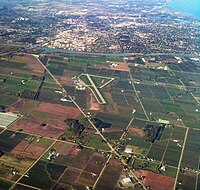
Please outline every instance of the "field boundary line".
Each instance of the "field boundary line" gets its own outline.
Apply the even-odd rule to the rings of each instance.
[[[174,127],[170,134],[170,136],[168,140],[167,144],[165,148],[165,150],[163,154],[162,158],[160,162],[160,164],[162,164],[167,151],[168,145],[169,147],[170,139],[172,136],[174,131]]]
[[[112,157],[112,154],[110,154],[110,155],[103,167],[100,173],[99,174],[99,175],[94,184],[93,187],[95,190],[97,183],[98,183],[106,168]]]
[[[178,178],[180,171],[181,164],[184,151],[185,147],[188,134],[189,130],[189,129],[187,126],[185,136],[182,149],[180,157],[178,166],[177,167],[177,171],[175,180],[173,190],[176,190],[176,187]]]
[[[133,78],[132,77],[130,72],[130,78],[132,86],[136,95],[137,99],[139,102],[141,106],[146,117],[149,122],[150,120],[145,109],[141,100],[140,99],[134,84]]]
[[[198,186],[199,176],[200,172],[198,172],[196,176],[195,190],[198,190]],[[198,168],[197,166],[198,170],[200,166],[200,157],[199,155],[199,159]]]
[[[93,154],[87,162],[84,168],[82,169],[81,170],[81,171],[75,182],[76,183],[79,178],[82,174],[84,172],[88,172],[84,170],[86,169],[86,168],[89,163],[89,162],[92,158],[94,154]]]
[[[29,168],[18,178],[20,179],[17,179],[13,185],[8,189],[11,190],[15,187],[16,183],[17,185],[19,181],[25,176],[27,172],[31,170],[38,162],[51,148],[57,141],[58,140],[53,140],[55,141],[51,143],[53,144],[49,145],[49,147],[43,152],[44,153],[39,156],[41,157],[38,157],[36,161],[32,162],[34,163],[29,166],[31,167],[27,167]]]
[[[37,58],[38,62],[45,68],[50,75],[55,81],[59,86],[61,89],[64,96],[68,96],[69,98],[80,111],[85,118],[87,118],[87,116],[80,107],[75,101],[67,92],[63,87],[61,83],[58,82],[58,81],[49,70],[40,60],[37,56],[33,54],[28,54],[31,55]],[[113,154],[114,154],[118,157],[119,157],[123,165],[126,166],[126,163],[116,151],[113,147],[101,133],[90,119],[88,119],[88,120],[91,125],[96,131],[99,136],[100,134],[100,136],[108,146]],[[130,171],[131,173],[134,177],[139,183],[142,187],[145,190],[147,190],[146,186],[141,181],[135,174],[131,169]]]

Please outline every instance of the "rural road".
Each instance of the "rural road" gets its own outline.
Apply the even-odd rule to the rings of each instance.
[[[87,116],[80,107],[74,100],[70,95],[68,95],[67,91],[63,88],[62,84],[57,80],[49,70],[40,60],[37,55],[32,54],[28,54],[36,58],[38,61],[42,66],[49,74],[59,86],[61,89],[64,96],[64,97],[68,97],[75,105],[78,108],[85,118],[87,118]],[[108,146],[113,154],[114,154],[119,158],[120,158],[121,161],[124,166],[126,166],[126,160],[125,162],[112,146],[107,140],[101,133],[90,119],[88,119],[88,121],[95,130],[96,130],[97,134],[101,136],[101,137]],[[138,182],[143,188],[145,190],[147,190],[146,186],[141,182],[141,181],[135,174],[131,169],[130,172]]]

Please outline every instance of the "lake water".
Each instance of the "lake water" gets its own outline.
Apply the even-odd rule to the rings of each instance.
[[[183,13],[188,13],[192,15],[200,20],[200,0],[174,0],[168,5],[172,8],[178,11],[185,12]]]

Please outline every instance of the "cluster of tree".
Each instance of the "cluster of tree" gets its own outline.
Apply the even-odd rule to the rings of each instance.
[[[85,129],[84,125],[79,122],[79,120],[67,118],[65,121],[69,126],[69,130],[73,131],[73,133],[77,135],[81,135],[81,134]]]
[[[109,128],[113,125],[110,123],[105,122],[100,119],[95,117],[93,121],[96,127],[100,129],[105,128]]]
[[[152,142],[152,144],[155,140],[159,127],[154,125],[146,125],[143,130],[144,130],[145,134],[146,140]]]
[[[138,170],[142,169],[143,170],[149,169],[147,170],[153,171],[150,169],[150,165],[149,162],[144,162],[138,163],[135,158],[133,161],[133,165],[134,169]]]
[[[4,105],[0,105],[0,112],[5,113],[5,111],[6,107]]]
[[[19,95],[21,98],[32,99],[34,99],[35,93],[35,91],[30,90],[26,89],[22,91]]]
[[[45,55],[46,56],[41,56],[40,59],[40,61],[44,63],[45,65],[48,61],[48,57]]]

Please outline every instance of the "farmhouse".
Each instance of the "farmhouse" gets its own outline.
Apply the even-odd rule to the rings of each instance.
[[[127,177],[123,179],[123,183],[125,184],[130,183],[132,182],[130,178],[128,177]]]
[[[171,123],[167,120],[165,120],[159,119],[158,122],[164,124],[168,124]]]
[[[130,154],[132,153],[132,149],[130,148],[126,148],[124,152]]]

